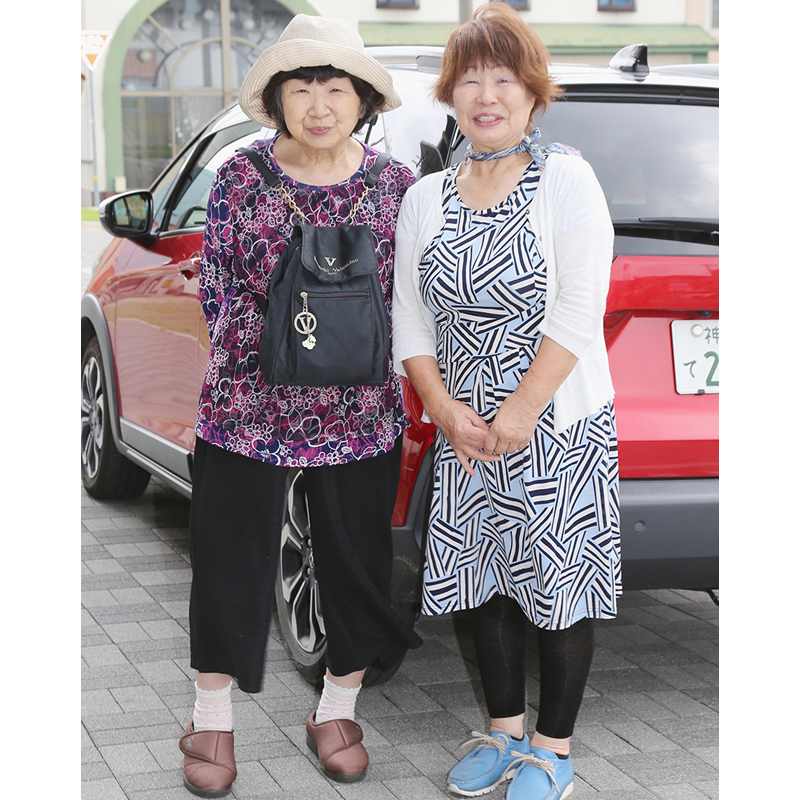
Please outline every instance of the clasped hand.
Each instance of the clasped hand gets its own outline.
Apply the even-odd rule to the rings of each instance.
[[[434,421],[453,449],[460,464],[471,475],[476,474],[469,460],[489,462],[499,461],[503,454],[515,452],[528,445],[533,436],[541,411],[533,408],[513,391],[501,405],[493,421],[489,424],[467,405],[457,400],[452,399],[437,410]]]

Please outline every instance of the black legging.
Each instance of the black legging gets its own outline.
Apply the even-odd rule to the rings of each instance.
[[[479,670],[490,718],[514,717],[525,712],[525,681],[528,619],[515,599],[496,594],[489,601],[470,611]],[[585,688],[594,649],[594,628],[592,619],[584,618],[563,631],[538,628],[540,668],[540,703],[536,730],[542,735],[553,738],[567,738],[572,735]]]

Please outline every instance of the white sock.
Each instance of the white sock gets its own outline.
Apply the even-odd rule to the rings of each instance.
[[[324,676],[324,685],[315,718],[316,725],[335,719],[345,719],[354,720],[356,699],[361,687],[351,688],[340,687],[328,680],[327,676]]]
[[[231,693],[232,681],[227,687],[217,690],[201,690],[195,681],[196,697],[193,719],[195,731],[204,730],[232,731],[232,712]]]

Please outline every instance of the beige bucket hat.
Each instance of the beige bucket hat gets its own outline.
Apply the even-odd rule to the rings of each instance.
[[[331,65],[367,82],[384,96],[385,102],[380,111],[388,111],[400,106],[402,102],[394,88],[391,75],[376,59],[366,53],[363,41],[358,32],[344,22],[324,17],[298,14],[289,23],[275,44],[263,51],[246,75],[239,92],[239,104],[248,117],[270,128],[276,128],[277,122],[266,114],[262,97],[264,88],[276,73],[306,67]]]

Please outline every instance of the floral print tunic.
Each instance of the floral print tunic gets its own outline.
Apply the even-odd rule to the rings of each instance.
[[[210,354],[200,397],[196,433],[201,439],[236,453],[281,466],[311,467],[344,463],[389,452],[407,424],[402,405],[399,379],[391,367],[384,386],[317,387],[271,386],[264,381],[256,355],[264,321],[254,295],[268,298],[270,275],[299,218],[277,189],[271,189],[245,155],[238,152],[220,167],[210,193],[200,266],[199,295],[209,328]],[[401,201],[415,178],[409,169],[393,158],[382,172],[377,186],[366,196],[352,224],[369,224],[376,250],[384,298],[391,318],[392,276],[396,222]],[[273,157],[273,139],[256,141],[249,147],[263,156],[309,222],[322,226],[343,224],[364,190],[364,174],[377,158],[379,152],[367,146],[362,167],[349,180],[329,187],[311,186],[297,182],[283,172]]]

